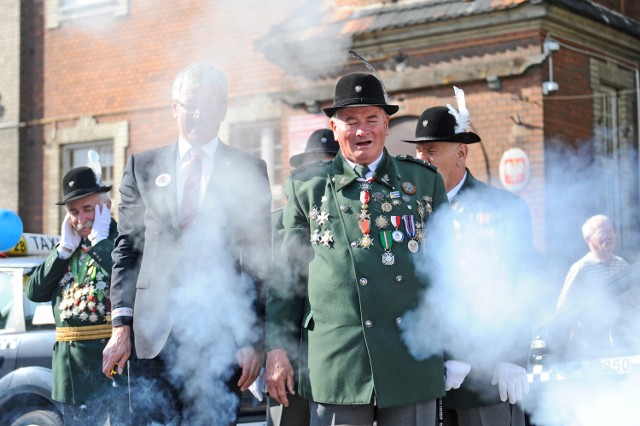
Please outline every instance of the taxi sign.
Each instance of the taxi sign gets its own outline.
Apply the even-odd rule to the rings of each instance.
[[[15,247],[4,253],[9,256],[46,256],[53,250],[61,237],[54,235],[23,233]]]

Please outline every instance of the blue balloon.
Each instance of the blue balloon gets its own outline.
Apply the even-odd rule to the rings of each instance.
[[[17,214],[10,210],[6,209],[0,209],[0,252],[4,252],[13,248],[19,241],[22,235],[23,229],[23,225],[21,220]]]

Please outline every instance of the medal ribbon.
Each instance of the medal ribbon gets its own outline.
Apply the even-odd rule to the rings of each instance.
[[[391,222],[395,229],[398,229],[401,223],[401,216],[396,215],[392,215],[391,217],[390,215]]]
[[[393,244],[393,241],[391,236],[392,232],[389,230],[385,230],[387,231],[380,231],[380,238],[381,244],[385,251],[390,251]]]
[[[361,204],[365,205],[369,205],[368,204],[370,200],[370,196],[369,191],[360,191],[360,200]]]
[[[412,239],[414,239],[416,235],[415,220],[413,215],[404,215],[403,214],[402,219],[404,222],[407,235]]]
[[[367,236],[370,232],[370,220],[366,220],[365,218],[365,220],[361,220],[360,224],[362,233]]]
[[[88,266],[89,261],[92,259],[90,255],[84,254],[84,257],[82,261],[80,261],[80,252],[77,250],[72,259],[71,264],[71,271],[73,276],[75,280],[78,285],[82,284],[85,278],[87,272]]]

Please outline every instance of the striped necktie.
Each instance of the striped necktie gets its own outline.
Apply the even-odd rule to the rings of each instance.
[[[366,179],[367,172],[368,174],[370,170],[368,166],[367,165],[363,165],[359,164],[355,166],[355,171],[358,176]]]
[[[185,175],[182,203],[180,214],[180,226],[183,231],[187,230],[192,226],[196,219],[198,214],[200,197],[200,191],[202,175],[202,153],[193,147],[190,151],[191,158],[184,167],[184,177]]]

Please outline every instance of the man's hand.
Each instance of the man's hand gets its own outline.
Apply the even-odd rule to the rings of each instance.
[[[258,377],[260,373],[262,365],[261,358],[254,348],[250,347],[239,348],[236,354],[239,366],[242,368],[242,374],[237,384],[240,388],[243,391],[247,390],[254,382]]]
[[[505,402],[508,399],[511,404],[515,404],[518,401],[522,400],[524,396],[529,393],[529,384],[526,369],[513,363],[505,362],[501,362],[496,365],[493,374],[492,385],[498,384],[499,392],[501,401]]]
[[[294,376],[292,367],[289,359],[284,349],[275,349],[267,352],[266,374],[267,390],[270,396],[275,400],[286,407],[288,407],[288,400],[286,394],[287,389],[291,394],[295,394],[294,385]]]
[[[88,237],[93,247],[99,242],[107,238],[108,238],[110,222],[111,221],[110,210],[106,204],[102,205],[99,202],[95,207],[95,214],[91,232]]]
[[[131,326],[127,325],[116,327],[113,328],[112,335],[103,352],[103,360],[102,371],[108,378],[112,378],[112,370],[117,364],[117,371],[119,375],[123,374],[124,367],[131,354]]]
[[[57,249],[59,254],[59,257],[63,259],[68,259],[79,246],[81,241],[81,235],[78,233],[73,225],[71,216],[67,213],[63,221],[61,228],[61,238]]]
[[[448,391],[452,389],[458,389],[461,385],[466,377],[469,373],[471,368],[470,364],[460,361],[453,360],[449,360],[445,362],[445,390]]]

